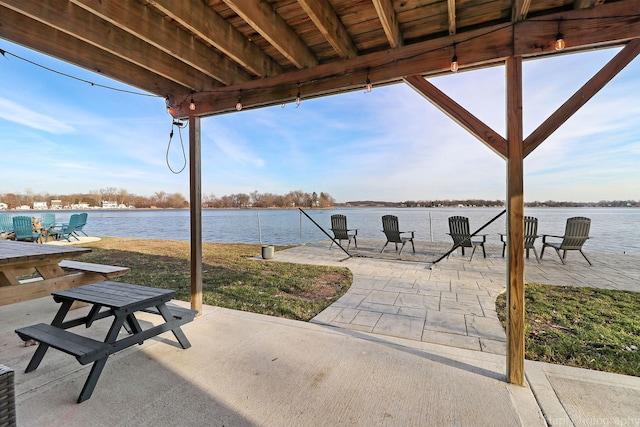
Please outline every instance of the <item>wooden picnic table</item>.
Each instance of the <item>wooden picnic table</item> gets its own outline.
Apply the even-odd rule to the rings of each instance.
[[[180,346],[185,350],[191,346],[180,326],[194,319],[196,311],[183,308],[165,305],[175,296],[175,291],[117,282],[102,282],[52,293],[55,302],[62,303],[50,326],[42,323],[24,328],[17,329],[16,333],[25,341],[32,339],[38,341],[39,345],[25,372],[31,372],[38,367],[49,347],[53,347],[75,357],[82,365],[94,363],[77,401],[80,403],[90,398],[108,357],[112,354],[167,331],[172,331]],[[112,317],[112,324],[103,342],[66,330],[83,324],[88,328],[97,320]],[[135,314],[141,311],[152,313],[161,316],[164,322],[143,330]],[[65,320],[73,302],[91,303],[92,307],[87,315],[71,320]],[[117,339],[123,326],[129,334],[123,338]]]
[[[0,306],[48,296],[51,292],[101,281],[126,274],[129,270],[128,268],[70,261],[65,259],[79,256],[92,250],[91,249],[72,246],[38,244],[5,240],[0,240]]]

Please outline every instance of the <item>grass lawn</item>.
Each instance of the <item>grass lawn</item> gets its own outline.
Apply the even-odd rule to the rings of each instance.
[[[525,289],[525,355],[526,359],[636,376],[640,376],[640,293],[568,286],[553,286],[537,284],[526,284]],[[506,295],[502,294],[497,299],[496,306],[501,323],[506,329]]]
[[[203,303],[228,308],[306,321],[312,318],[346,292],[353,281],[351,272],[346,268],[303,265],[254,259],[261,254],[261,245],[249,244],[235,244],[203,243]],[[190,281],[189,242],[179,241],[112,238],[104,238],[100,241],[82,245],[93,249],[75,260],[130,267],[131,272],[115,280],[136,284],[176,290],[176,299],[190,301]]]

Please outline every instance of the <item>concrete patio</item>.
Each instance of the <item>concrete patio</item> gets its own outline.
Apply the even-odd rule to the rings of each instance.
[[[64,353],[50,349],[39,369],[26,375],[23,371],[36,347],[25,347],[13,331],[18,327],[52,320],[58,306],[49,298],[0,307],[0,362],[15,369],[18,426],[158,425],[196,425],[201,426],[272,425],[312,426],[321,425],[486,425],[499,426],[640,424],[640,378],[526,361],[526,388],[505,383],[504,335],[496,317],[493,300],[504,287],[505,265],[498,248],[490,248],[487,259],[476,253],[472,262],[456,254],[436,265],[408,260],[383,260],[363,255],[345,260],[345,254],[324,242],[277,252],[272,262],[299,262],[349,267],[355,280],[347,294],[308,323],[207,306],[203,315],[183,328],[193,346],[185,351],[174,345],[171,333],[111,356],[91,399],[79,405],[75,402],[89,370]],[[526,280],[639,291],[640,261],[639,256],[588,254],[595,266],[590,267],[580,258],[570,256],[565,267],[552,252],[538,265],[533,257],[526,261]],[[99,322],[85,333],[103,337],[106,326]],[[381,247],[383,242],[358,242],[361,249]],[[420,256],[429,253],[426,242],[415,248]],[[413,256],[410,249],[402,258]],[[144,323],[154,318],[140,317]]]

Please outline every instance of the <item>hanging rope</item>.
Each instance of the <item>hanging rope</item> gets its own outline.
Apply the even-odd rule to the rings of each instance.
[[[172,127],[169,136],[169,140],[166,153],[166,162],[169,169],[172,173],[176,174],[180,174],[186,168],[187,162],[185,150],[181,132],[181,129],[185,128],[187,124],[176,120],[172,120]],[[180,143],[182,151],[183,159],[183,165],[180,170],[176,171],[171,167],[169,159],[169,154],[172,140],[174,133],[174,127],[177,127],[180,139]]]

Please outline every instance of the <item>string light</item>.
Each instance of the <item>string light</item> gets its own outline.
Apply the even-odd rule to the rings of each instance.
[[[369,68],[367,68],[367,75],[366,80],[365,91],[368,93],[372,91],[372,86],[373,88],[371,81],[369,77]]]
[[[451,60],[450,70],[455,73],[456,72],[457,72],[459,68],[458,59],[456,52],[456,44],[454,41],[453,46],[454,53],[453,56]]]
[[[192,91],[190,103],[189,105],[189,109],[192,111],[194,111],[196,110],[196,106],[195,102],[193,98],[193,93]]]
[[[565,41],[564,41],[562,33],[560,31],[560,27],[562,19],[561,17],[558,23],[558,32],[557,32],[555,44],[554,43],[555,50],[563,50],[565,47]]]
[[[237,103],[235,107],[237,111],[241,111],[243,107],[241,93],[238,98],[238,99]]]
[[[301,101],[300,87],[300,83],[297,83],[298,89],[295,102],[296,103],[296,107],[297,109],[300,105]]]

